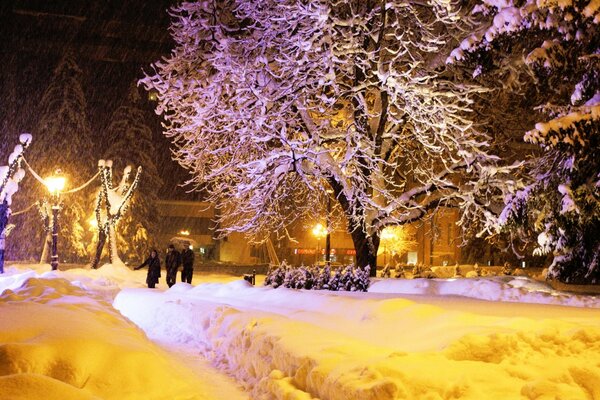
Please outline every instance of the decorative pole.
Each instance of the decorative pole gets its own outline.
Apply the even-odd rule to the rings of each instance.
[[[127,209],[135,190],[139,183],[142,167],[138,167],[132,182],[130,182],[132,167],[130,166],[125,167],[121,181],[116,187],[113,183],[113,164],[111,160],[99,160],[98,165],[101,184],[96,203],[96,213],[97,225],[99,230],[97,247],[95,256],[92,262],[92,268],[98,268],[103,248],[107,239],[108,240],[110,261],[112,265],[124,265],[118,255],[116,231],[117,224]]]

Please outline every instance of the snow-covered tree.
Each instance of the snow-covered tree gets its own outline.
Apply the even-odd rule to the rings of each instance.
[[[566,282],[600,282],[600,168],[600,162],[597,156],[600,146],[600,5],[597,1],[538,1],[528,0],[523,2],[503,1],[483,1],[473,9],[473,14],[483,21],[479,29],[462,41],[459,48],[455,49],[448,61],[453,62],[459,61],[474,68],[477,74],[502,75],[517,88],[532,87],[537,93],[531,106],[536,108],[540,121],[525,134],[524,141],[540,146],[540,154],[529,163],[531,182],[508,199],[508,203],[501,220],[507,229],[525,237],[530,231],[537,235],[537,253],[554,253],[554,259],[549,271],[549,276]]]
[[[157,112],[165,116],[165,133],[175,144],[174,158],[192,173],[191,184],[206,191],[219,210],[219,227],[224,231],[240,231],[263,239],[269,231],[285,232],[285,227],[295,220],[312,216],[325,205],[326,190],[331,190],[347,219],[360,266],[375,265],[380,232],[387,226],[407,224],[426,217],[429,212],[443,205],[460,207],[463,223],[492,220],[490,195],[499,193],[501,170],[489,166],[496,160],[486,152],[487,138],[474,130],[469,115],[471,96],[479,88],[454,82],[444,66],[450,33],[460,24],[453,1],[437,0],[422,2],[351,0],[323,0],[304,2],[297,0],[234,0],[226,2],[186,2],[174,8],[171,30],[176,46],[170,57],[154,64],[154,72],[141,80],[146,88],[158,91]]]
[[[27,159],[32,167],[43,178],[54,173],[56,169],[61,169],[66,178],[70,188],[78,187],[89,179],[94,173],[94,162],[96,158],[92,153],[92,136],[87,117],[87,104],[82,87],[82,71],[78,66],[72,53],[67,52],[58,63],[47,88],[40,101],[39,110],[39,118],[34,131],[36,138],[28,151]],[[93,208],[88,207],[87,191],[83,190],[63,198],[59,236],[60,244],[60,256],[71,260],[86,259],[86,254],[84,236],[85,232],[84,225],[91,215]],[[9,245],[22,259],[36,257],[46,236],[39,220],[27,214],[15,218],[19,228],[13,232]],[[21,185],[26,189],[17,200],[18,208],[25,208],[48,196],[47,189],[41,184],[28,176]]]
[[[0,166],[0,273],[4,273],[4,263],[5,241],[10,229],[8,224],[11,211],[10,207],[12,203],[12,196],[19,190],[19,183],[25,175],[25,170],[21,168],[21,163],[24,151],[30,144],[32,138],[30,134],[23,133],[19,137],[19,144],[16,145],[13,151],[8,158],[8,162],[6,166]]]
[[[110,263],[114,265],[125,265],[118,255],[117,236],[117,225],[126,212],[134,192],[139,183],[142,166],[138,167],[135,177],[130,182],[131,174],[131,166],[125,167],[122,177],[118,185],[115,186],[113,182],[113,175],[112,160],[99,160],[98,164],[101,186],[97,198],[95,213],[98,230],[98,239],[95,256],[92,262],[92,268],[97,268],[99,264],[103,248],[107,239],[109,243],[109,249]]]
[[[141,181],[131,200],[131,208],[123,217],[120,223],[120,228],[117,232],[117,239],[121,253],[126,259],[131,258],[140,259],[150,253],[150,249],[158,247],[154,236],[158,230],[158,211],[157,207],[158,195],[162,182],[157,167],[157,151],[152,138],[152,131],[146,122],[147,116],[141,106],[141,100],[137,86],[132,84],[127,100],[119,107],[115,111],[106,130],[112,139],[111,144],[105,152],[105,159],[124,160],[129,164],[141,166],[144,172],[144,177]]]

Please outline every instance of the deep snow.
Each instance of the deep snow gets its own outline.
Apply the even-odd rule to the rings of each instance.
[[[10,387],[39,387],[54,396],[20,398],[116,398],[233,399],[245,397],[228,377],[216,373],[214,367],[235,378],[254,399],[600,399],[600,303],[596,297],[556,293],[543,283],[522,277],[494,277],[448,280],[377,280],[367,294],[251,287],[246,281],[201,276],[197,286],[179,283],[167,291],[142,288],[146,272],[106,266],[97,271],[75,270],[51,273],[12,268],[0,278],[1,348],[26,348],[22,352],[3,350],[0,378],[13,385],[0,385],[0,398],[8,398]],[[161,348],[149,341],[139,330],[109,306],[114,297],[113,306],[138,326]],[[112,374],[121,376],[113,385]],[[26,375],[27,367],[36,374]],[[34,375],[34,386],[27,382]]]

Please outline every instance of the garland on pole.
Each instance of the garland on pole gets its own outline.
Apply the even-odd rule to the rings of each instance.
[[[8,223],[11,211],[10,207],[12,200],[12,195],[18,191],[18,184],[24,176],[25,172],[21,167],[21,162],[24,152],[30,144],[32,139],[31,134],[23,133],[19,137],[19,144],[16,145],[8,160],[8,166],[1,166],[0,169],[0,273],[4,273],[4,261],[5,239],[12,228]]]
[[[95,212],[98,229],[98,241],[95,256],[92,262],[92,268],[98,268],[103,248],[108,238],[109,246],[110,263],[114,265],[124,265],[118,255],[116,240],[116,228],[119,221],[129,207],[129,203],[138,184],[141,176],[142,166],[138,167],[133,181],[130,183],[132,167],[128,165],[123,172],[123,176],[118,186],[114,186],[113,181],[113,172],[112,168],[113,164],[111,160],[99,160],[98,165],[101,187],[96,200],[96,207]]]

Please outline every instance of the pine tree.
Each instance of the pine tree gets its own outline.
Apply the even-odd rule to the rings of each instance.
[[[366,292],[370,284],[370,266],[366,266],[364,269],[359,267],[356,268],[354,272],[354,280],[353,285],[351,289],[353,291],[359,291]]]
[[[340,270],[336,269],[333,275],[330,279],[329,284],[329,290],[333,291],[344,290],[341,286],[341,280],[342,276]]]
[[[83,184],[94,175],[95,159],[92,153],[92,136],[87,117],[87,104],[81,82],[83,73],[75,61],[74,53],[67,52],[59,62],[53,73],[51,80],[41,99],[38,114],[40,118],[34,131],[36,138],[29,150],[27,159],[32,167],[42,178],[51,175],[58,169],[66,176],[69,188],[74,188]],[[78,192],[62,196],[63,207],[59,218],[59,256],[70,261],[79,261],[85,259],[86,253],[84,242],[84,224],[92,215],[93,208],[87,198],[89,190],[83,190]],[[16,227],[8,245],[15,256],[22,259],[36,259],[43,247],[46,236],[41,223],[31,212],[15,218]],[[23,192],[14,208],[22,209],[48,196],[46,188],[29,175],[23,182]]]
[[[129,211],[120,222],[117,234],[117,241],[124,260],[131,259],[141,259],[153,248],[157,247],[157,241],[155,237],[158,229],[158,220],[157,195],[162,183],[156,164],[157,152],[152,137],[152,130],[145,122],[148,118],[141,106],[141,99],[136,85],[132,83],[127,100],[114,111],[106,131],[112,138],[111,145],[105,153],[105,158],[113,161],[123,167],[127,164],[142,167],[143,173],[139,186],[132,199]]]
[[[554,258],[549,268],[549,277],[568,283],[600,283],[600,163],[597,155],[600,148],[600,65],[598,54],[600,9],[596,1],[544,1],[527,0],[516,2],[476,2],[470,16],[481,19],[481,25],[454,50],[448,62],[460,62],[474,69],[474,75],[486,76],[496,81],[513,83],[507,87],[518,94],[535,92],[536,96],[526,96],[530,113],[537,116],[535,127],[530,125],[523,140],[539,147],[539,151],[525,166],[529,176],[527,184],[507,199],[508,203],[500,219],[507,233],[517,240],[534,238],[538,245],[534,254],[552,254]]]

